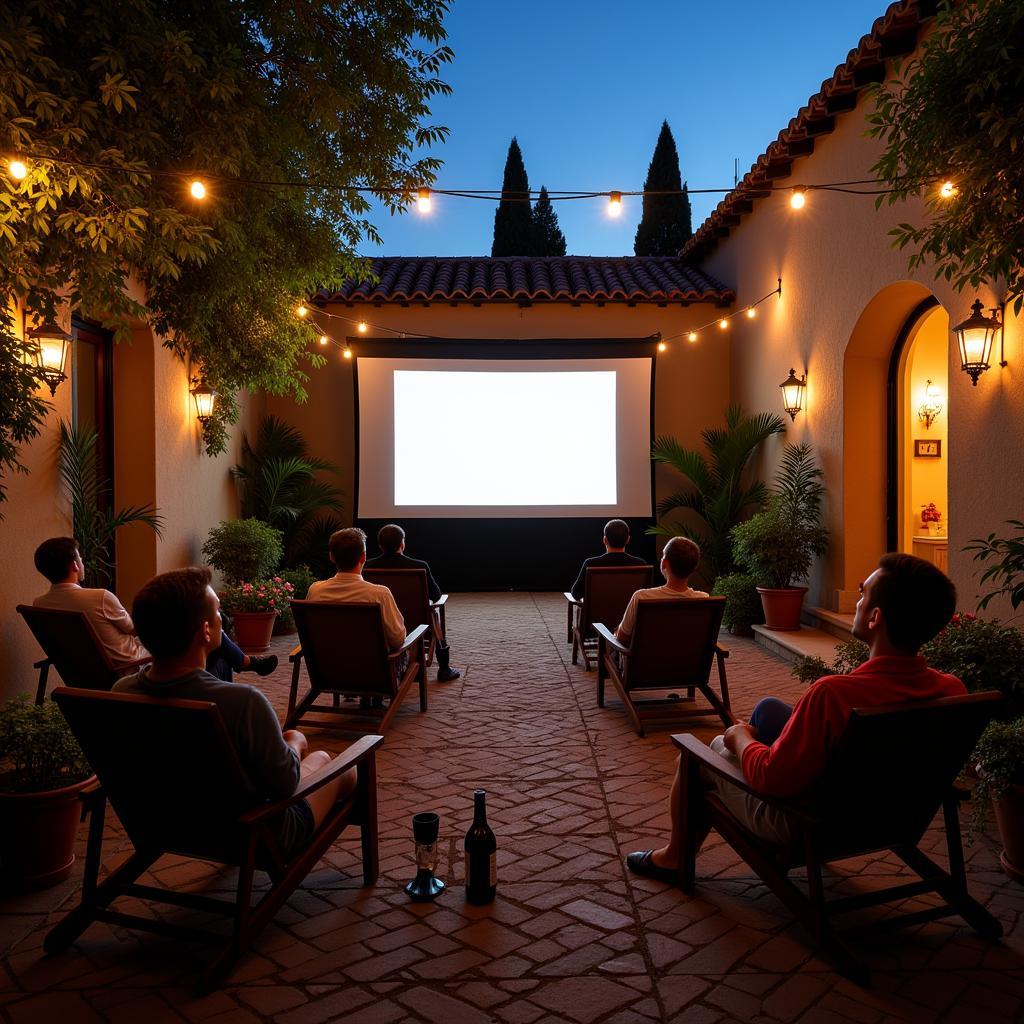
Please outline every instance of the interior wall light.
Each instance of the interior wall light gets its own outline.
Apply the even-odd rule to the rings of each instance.
[[[197,419],[204,426],[212,418],[218,393],[201,378],[193,378],[190,392],[195,404]]]
[[[37,367],[50,390],[51,396],[55,396],[56,389],[60,383],[67,379],[65,369],[71,335],[60,327],[52,317],[48,317],[40,324],[27,331],[24,361]]]
[[[779,386],[782,391],[784,411],[788,413],[794,422],[797,414],[803,409],[806,390],[806,372],[798,379],[795,374],[795,369],[791,368],[789,375]]]
[[[942,395],[938,387],[929,379],[926,384],[925,393],[925,401],[918,409],[918,416],[927,431],[943,410]]]
[[[1001,351],[1000,366],[1007,366],[1002,350],[1002,325],[998,308],[990,307],[991,317],[985,316],[984,307],[979,298],[972,305],[972,315],[957,325],[953,329],[957,339],[962,370],[971,376],[972,386],[976,386],[980,374],[990,368],[991,351],[996,332],[999,331],[1001,336]]]

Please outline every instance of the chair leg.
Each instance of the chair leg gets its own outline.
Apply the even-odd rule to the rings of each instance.
[[[571,643],[573,639],[573,605],[567,603],[567,643]]]
[[[427,663],[425,657],[425,646],[421,643],[418,649],[417,659],[418,663],[418,674],[420,705],[420,711],[424,712],[428,710],[427,699]]]
[[[571,658],[573,666],[578,664],[578,655],[579,649],[582,645],[582,641],[578,629],[573,629],[572,634],[572,653]]]
[[[298,686],[301,664],[301,660],[297,657],[293,665],[293,670],[286,716],[286,723],[288,723],[292,722],[296,704]],[[286,727],[290,727],[286,724]]]
[[[371,757],[357,766],[357,796],[361,809],[360,815],[363,874],[364,885],[373,885],[377,880],[379,873],[379,856],[376,772],[375,758]]]
[[[723,706],[732,718],[731,707],[724,657],[721,651],[716,650],[716,656],[720,685],[721,698]]]
[[[690,758],[680,754],[678,766],[678,780],[679,820],[682,830],[682,841],[679,866],[679,887],[686,895],[693,895],[695,888],[697,854],[706,832],[700,825],[707,812],[702,812],[703,794],[700,782],[699,766]]]
[[[39,677],[36,695],[35,696],[35,704],[40,705],[44,702],[47,685],[50,662],[48,658],[38,664],[39,670]]]

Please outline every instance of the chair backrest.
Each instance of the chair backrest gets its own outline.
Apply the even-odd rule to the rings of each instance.
[[[637,601],[636,617],[624,679],[626,689],[674,688],[707,683],[711,669],[726,599],[722,597],[655,599]]]
[[[109,690],[120,674],[109,658],[86,615],[82,612],[43,608],[18,604],[17,611],[25,620],[40,646],[60,675],[64,685],[87,689]]]
[[[319,602],[305,600],[290,602],[311,684],[314,689],[334,691],[355,695],[395,695],[396,689],[388,658],[389,651],[384,631],[381,609],[378,604]]]
[[[233,861],[240,855],[237,816],[257,803],[251,786],[242,768],[216,703],[57,687],[52,693],[119,819],[136,848]]]
[[[421,568],[413,569],[363,569],[363,578],[369,582],[386,586],[390,590],[403,617],[407,633],[411,632],[418,625],[431,623],[430,604],[426,570]]]
[[[630,565],[609,567],[588,567],[585,575],[581,625],[588,631],[594,622],[602,622],[612,630],[617,627],[634,592],[652,586],[653,567],[645,565]]]
[[[826,819],[818,835],[825,850],[864,852],[907,844],[915,846],[935,816],[1002,697],[997,691],[991,691],[927,701],[854,710],[844,731],[830,755],[826,769],[802,801]]]

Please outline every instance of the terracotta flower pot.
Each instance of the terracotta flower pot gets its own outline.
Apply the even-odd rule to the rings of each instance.
[[[993,804],[1003,847],[1000,857],[1001,865],[1007,875],[1020,883],[1024,883],[1024,785],[1014,784]]]
[[[806,587],[769,588],[757,586],[757,590],[760,595],[765,616],[765,624],[767,628],[777,631],[795,631],[801,628],[800,618]]]
[[[5,883],[18,888],[41,889],[55,885],[69,876],[75,860],[74,845],[80,820],[81,806],[78,794],[95,780],[95,775],[60,789],[35,793],[0,793],[0,873]]]
[[[235,641],[246,654],[262,654],[269,648],[277,613],[273,611],[259,612],[247,612],[235,611],[231,613],[235,629]]]

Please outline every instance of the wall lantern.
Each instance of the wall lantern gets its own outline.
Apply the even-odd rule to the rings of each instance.
[[[205,425],[212,416],[217,398],[217,392],[200,379],[194,379],[190,391],[195,403],[197,418],[201,424]]]
[[[943,405],[940,400],[942,396],[938,387],[929,379],[926,384],[925,393],[925,401],[918,409],[918,416],[927,431],[943,410]]]
[[[806,373],[800,379],[795,376],[795,369],[791,368],[788,378],[779,385],[782,390],[784,411],[788,413],[794,421],[797,413],[802,410],[806,391]]]
[[[53,397],[58,385],[67,379],[65,369],[71,335],[60,327],[53,318],[49,317],[41,324],[27,331],[26,336],[26,349],[24,361],[37,366]]]
[[[980,300],[976,299],[972,306],[972,315],[953,328],[958,344],[962,370],[971,376],[973,386],[977,385],[978,378],[982,372],[990,368],[990,359],[992,346],[996,331],[1002,329],[998,309],[991,308],[992,317],[984,316],[983,306]],[[1001,358],[1000,365],[1005,367],[1006,361]]]

